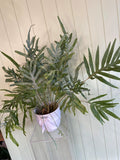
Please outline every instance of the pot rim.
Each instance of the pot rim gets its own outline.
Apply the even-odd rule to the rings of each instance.
[[[49,115],[53,113],[57,110],[60,110],[60,107],[58,103],[58,107],[53,111],[49,113],[45,114],[36,114],[35,112],[35,108],[34,111],[35,115],[40,116],[45,116]]]

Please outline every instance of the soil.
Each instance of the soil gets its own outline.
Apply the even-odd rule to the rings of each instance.
[[[55,102],[50,104],[49,104],[45,106],[40,107],[36,107],[35,112],[35,113],[39,115],[43,115],[48,114],[54,111],[58,108],[58,104]],[[41,108],[42,108],[42,109],[41,110]]]

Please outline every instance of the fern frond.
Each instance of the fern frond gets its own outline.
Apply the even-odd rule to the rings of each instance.
[[[88,102],[90,105],[91,110],[96,119],[102,124],[104,123],[104,120],[109,120],[108,114],[110,116],[111,116],[116,119],[120,120],[120,117],[119,117],[114,113],[107,109],[113,108],[117,105],[119,104],[117,103],[113,103],[114,99],[104,100],[98,100],[98,99],[106,96],[106,94],[103,95],[101,95],[93,98],[88,101]]]
[[[84,55],[84,60],[86,71],[89,77],[84,81],[82,82],[84,82],[89,79],[93,79],[95,78],[97,79],[103,83],[110,86],[111,87],[117,88],[116,86],[112,84],[104,78],[110,78],[116,80],[120,80],[120,77],[114,75],[113,73],[109,73],[109,71],[111,71],[120,72],[120,65],[119,67],[120,61],[120,48],[119,46],[115,53],[114,50],[116,40],[116,38],[112,44],[112,46],[110,42],[102,58],[101,65],[99,62],[99,46],[97,49],[95,59],[95,66],[94,66],[92,57],[90,49],[88,50],[89,54],[89,64],[86,57]]]

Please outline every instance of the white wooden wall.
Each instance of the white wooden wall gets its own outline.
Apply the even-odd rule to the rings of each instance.
[[[58,14],[66,28],[69,32],[73,32],[78,38],[78,44],[76,48],[77,53],[74,57],[73,67],[79,63],[80,63],[83,56],[83,54],[87,55],[87,48],[90,47],[93,52],[93,57],[98,44],[99,44],[100,48],[100,55],[101,57],[109,41],[113,41],[117,37],[117,47],[120,42],[120,0],[0,0],[0,50],[1,50],[13,57],[20,63],[25,62],[17,56],[14,52],[14,50],[22,50],[25,42],[28,30],[31,24],[35,24],[32,33],[40,37],[40,46],[47,44],[48,45],[56,39],[58,39],[58,37],[61,32],[57,18]],[[61,142],[61,146],[57,152],[56,157],[53,157],[53,153],[56,153],[56,150],[54,149],[52,154],[51,151],[47,152],[45,157],[39,158],[41,160],[59,160],[59,153],[64,155],[64,160],[72,159],[70,160],[120,160],[120,122],[110,118],[110,122],[108,122],[103,126],[92,116],[91,112],[85,116],[78,112],[76,118],[71,114],[67,114],[67,124],[70,129],[69,133],[67,137],[67,141]],[[15,131],[14,135],[17,139],[20,145],[18,148],[7,138],[6,141],[12,160],[36,160],[30,143],[30,139],[32,134],[35,123],[32,124],[28,121],[26,129],[27,130],[27,134],[26,138],[20,131]],[[120,90],[115,90],[103,85],[97,81],[88,82],[92,90],[92,94],[95,95],[106,93],[108,93],[108,98],[116,97],[116,102],[120,102],[119,100],[120,94]],[[2,70],[2,66],[12,66],[12,64],[5,59],[1,54],[0,56],[0,88],[7,88],[8,86],[4,81],[4,73]],[[47,145],[43,147],[43,143],[39,143],[39,147],[35,148],[37,152],[44,155],[45,151],[48,147]],[[114,109],[114,112],[120,115],[120,105]],[[85,76],[83,70],[81,72],[81,77],[84,78]],[[0,100],[4,99],[2,93],[0,93]],[[114,83],[120,87],[120,82],[112,82]],[[89,111],[89,106],[87,106]]]

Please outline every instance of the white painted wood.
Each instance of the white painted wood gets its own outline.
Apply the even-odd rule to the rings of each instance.
[[[1,14],[2,14],[6,31],[7,36],[9,41],[10,48],[12,53],[10,54],[13,54],[14,58],[20,62],[22,61],[22,57],[20,60],[19,55],[15,54],[14,53],[15,48],[16,50],[18,49],[19,51],[19,47],[20,49],[22,45],[21,38],[19,32],[19,30],[15,15],[14,10],[14,9],[10,0],[6,0],[8,1],[2,1],[2,5],[0,6],[1,10]]]
[[[19,0],[11,0],[12,7],[14,11],[14,15],[16,20],[19,32],[22,43],[26,44],[25,43],[27,37],[27,34],[29,29],[32,24],[31,23],[30,16],[28,11],[27,4],[25,0],[17,1]]]
[[[71,144],[73,156],[74,158],[72,159],[82,159],[84,160],[85,158],[85,156],[82,136],[81,135],[81,130],[79,124],[78,116],[76,114],[76,118],[73,116],[68,116],[68,124],[70,120],[72,122],[69,125],[70,131]],[[69,33],[74,32],[73,37],[77,36],[77,32],[76,31],[74,19],[72,6],[71,1],[67,0],[64,1],[64,5],[63,6],[63,1],[56,0],[56,6],[58,13],[58,14],[62,21],[65,26],[66,30],[68,30]],[[76,63],[75,62],[73,67],[72,62],[70,64],[73,70],[74,70],[75,66],[77,66],[80,62],[79,54],[79,50],[78,43],[75,49],[76,54],[75,54],[73,58]],[[69,24],[69,25],[66,24],[70,23]],[[77,142],[80,141],[80,143]],[[82,77],[82,74],[81,75]],[[75,137],[77,138],[74,138]]]
[[[18,55],[14,53],[14,50],[23,50],[23,43],[25,43],[28,30],[31,24],[36,24],[32,29],[31,35],[36,35],[40,37],[40,47],[46,44],[48,45],[55,40],[58,40],[61,30],[57,18],[58,14],[67,30],[74,33],[78,38],[78,44],[75,50],[77,53],[74,57],[74,64],[70,63],[72,68],[81,62],[83,55],[88,55],[87,48],[90,47],[93,57],[95,56],[95,51],[98,43],[100,47],[100,58],[101,58],[109,41],[113,41],[117,37],[117,43],[116,48],[119,44],[120,38],[120,0],[62,0],[26,0],[0,0],[0,50],[1,50],[13,57],[20,63],[24,63],[24,59],[20,59]],[[83,115],[78,111],[75,118],[73,115],[66,113],[66,125],[68,125],[69,131],[66,140],[58,144],[58,151],[53,144],[35,143],[31,146],[30,139],[34,129],[35,121],[32,124],[28,119],[26,128],[27,132],[27,136],[23,136],[22,131],[15,131],[14,134],[21,146],[17,147],[8,139],[5,139],[12,158],[12,160],[28,160],[26,159],[35,160],[39,159],[48,160],[57,160],[62,159],[61,156],[63,153],[63,159],[80,160],[116,160],[120,159],[120,136],[119,132],[120,128],[120,122],[112,119],[102,127],[92,115],[92,114]],[[92,90],[92,96],[108,92],[109,94],[107,98],[116,97],[116,102],[119,102],[120,89],[117,91],[95,81],[88,81],[88,84]],[[0,88],[9,88],[7,84],[4,81],[4,73],[2,70],[2,66],[14,66],[1,55],[0,54]],[[88,75],[84,75],[84,67],[79,75],[82,80]],[[119,105],[114,110],[114,112],[120,115]],[[110,81],[120,87],[120,83],[115,81]],[[0,94],[0,102],[3,98],[3,94]],[[35,132],[39,135],[39,130]],[[90,112],[89,106],[86,107]],[[2,129],[4,136],[6,135]]]
[[[76,29],[78,38],[79,46],[79,50],[80,58],[84,58],[83,57],[83,55],[88,55],[87,50],[88,45],[90,48],[91,44],[91,36],[90,31],[88,18],[87,7],[85,1],[79,1],[75,0],[77,1],[71,1],[71,6],[72,4],[74,18],[75,24]],[[77,115],[78,115],[80,129],[81,131],[81,135],[83,143],[83,147],[85,155],[85,159],[89,159],[90,156],[91,158],[92,159],[96,159],[96,154],[94,141],[93,136],[94,136],[91,121],[91,119],[90,115],[85,116],[81,115],[78,111]],[[87,75],[83,74],[83,76],[85,80],[87,77]],[[84,74],[85,70],[83,70],[83,72]],[[82,59],[79,59],[79,60],[80,61]],[[88,109],[89,111],[89,108]]]
[[[43,12],[45,20],[48,33],[49,39],[50,42],[53,43],[56,37],[56,40],[58,40],[60,31],[60,27],[58,26],[57,15],[58,15],[57,10],[55,3],[55,1],[53,0],[50,1],[50,5],[47,4],[49,4],[48,1],[49,0],[41,0],[41,5],[43,9]]]
[[[42,4],[41,0],[26,0],[27,8],[28,6],[29,15],[31,22],[31,24],[35,24],[35,26],[33,28],[34,34],[38,36],[39,36],[40,40],[39,41],[40,47],[44,45],[48,44],[49,40],[48,33],[47,29],[46,22],[44,15]]]
[[[95,59],[95,55],[97,48],[97,47],[99,43],[100,53],[100,60],[103,55],[105,48],[105,40],[103,24],[101,10],[101,5],[99,0],[95,1],[96,0],[92,0],[91,2],[88,0],[86,2],[88,12],[89,24],[90,29],[91,37],[92,48],[93,54],[92,53],[94,59]],[[94,136],[93,138],[95,146],[96,156],[97,156],[96,159],[108,159],[107,155],[106,144],[105,137],[105,133],[103,132],[106,132],[104,128],[99,122],[95,121],[95,119],[92,115],[91,118],[92,124],[93,136]],[[96,83],[92,85],[96,85],[95,89],[93,86],[94,92],[93,91],[95,97],[96,93],[97,95],[106,93],[108,92],[108,88],[109,87],[105,86],[105,90],[102,92],[100,91],[100,87],[103,87],[102,84],[97,81],[96,82]],[[99,140],[98,142],[98,138],[99,136]],[[96,129],[97,127],[97,131]]]
[[[109,41],[113,41],[115,38],[119,39],[119,32],[117,14],[116,6],[116,2],[112,0],[110,0],[108,6],[108,1],[102,1],[101,5],[102,7],[103,17],[104,27],[105,37],[105,41],[106,45],[107,45]],[[105,126],[105,131],[106,129],[105,135],[107,151],[108,159],[112,160],[114,156],[114,159],[116,160],[120,158],[119,155],[118,145],[117,141],[116,128],[115,120],[111,119],[111,123],[108,124],[108,122]],[[108,97],[112,97],[113,96],[113,89],[110,89],[110,94],[109,94],[110,96]],[[116,90],[116,94],[114,94],[115,98],[117,93],[117,91]],[[116,148],[113,152],[113,149],[112,148]],[[116,82],[110,81],[116,84]],[[112,146],[109,144],[112,143]],[[112,13],[111,11],[112,8]],[[118,41],[117,42],[118,44]]]

